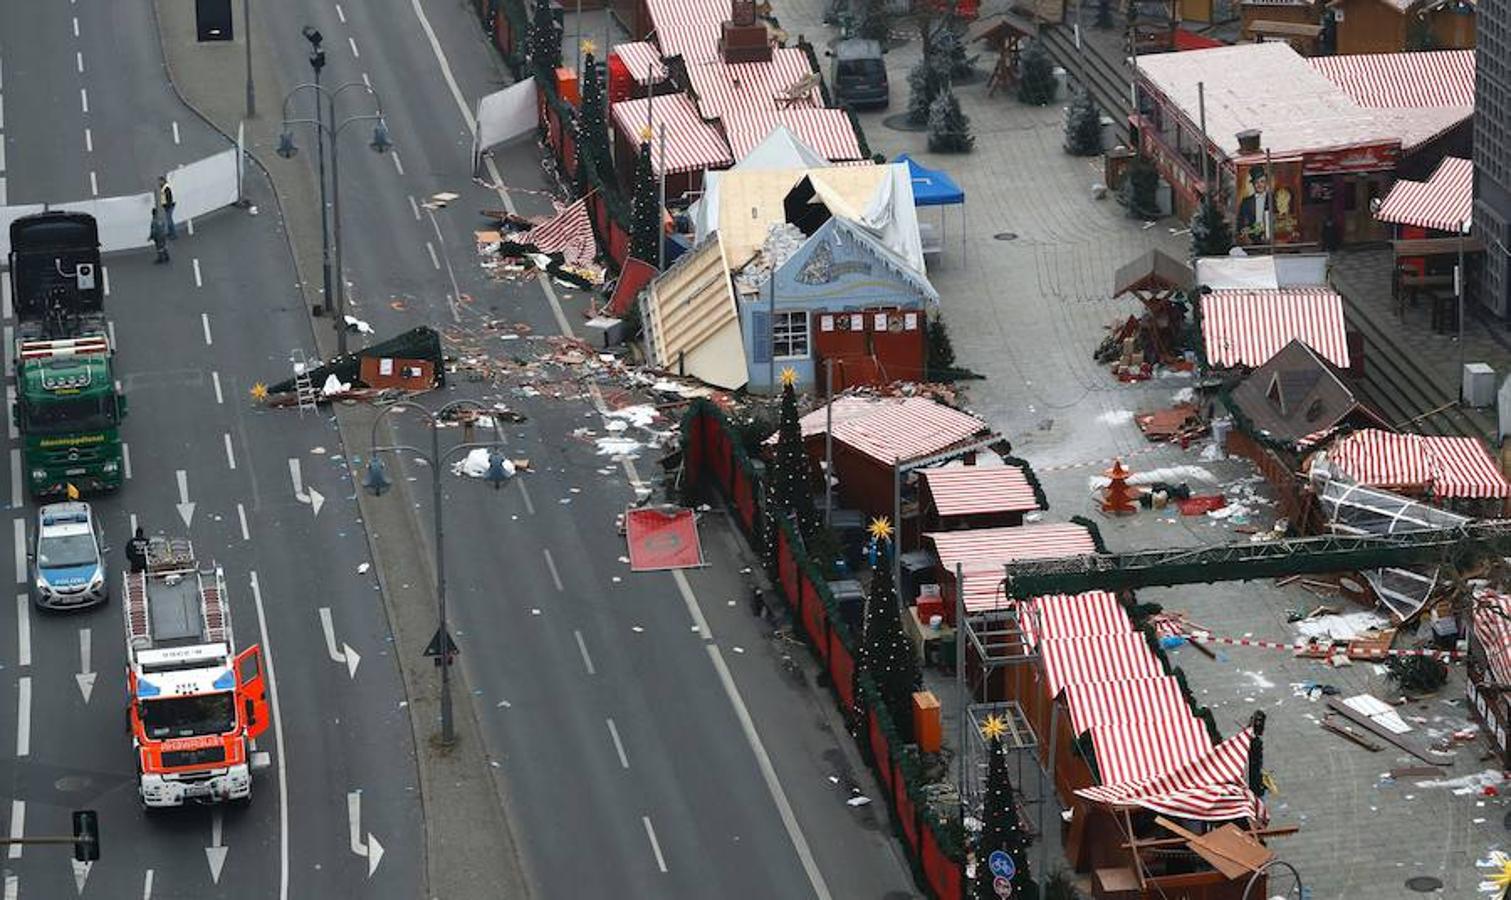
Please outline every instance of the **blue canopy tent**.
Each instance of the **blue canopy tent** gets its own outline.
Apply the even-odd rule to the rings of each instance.
[[[965,254],[964,202],[965,193],[949,174],[941,170],[928,168],[912,158],[906,152],[896,157],[893,162],[906,163],[909,170],[914,197],[915,207],[960,205],[962,221],[961,233],[963,259]],[[942,249],[944,229],[944,218],[941,210],[940,227]]]

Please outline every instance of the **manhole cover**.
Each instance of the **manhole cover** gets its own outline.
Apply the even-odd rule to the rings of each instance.
[[[1012,241],[1018,239],[1018,234],[1011,232],[1001,232],[993,235],[993,239],[999,241]]]
[[[927,124],[915,123],[904,113],[888,115],[882,120],[884,126],[890,129],[905,132],[922,132],[927,130]]]
[[[1440,879],[1429,876],[1416,876],[1406,880],[1405,885],[1410,890],[1421,893],[1429,893],[1443,889],[1443,883]]]

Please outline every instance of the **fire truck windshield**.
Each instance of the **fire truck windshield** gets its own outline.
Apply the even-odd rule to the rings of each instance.
[[[146,735],[154,740],[227,733],[233,729],[236,719],[233,692],[173,698],[145,700],[140,703],[140,714]]]
[[[35,434],[100,430],[115,426],[118,422],[113,396],[106,395],[98,397],[80,397],[61,399],[34,400],[25,404],[27,430]]]

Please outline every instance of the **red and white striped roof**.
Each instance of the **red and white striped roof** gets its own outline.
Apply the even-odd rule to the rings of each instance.
[[[1475,51],[1470,49],[1404,53],[1359,54],[1311,57],[1307,61],[1324,76],[1337,85],[1359,105],[1367,108],[1394,109],[1461,107],[1472,109],[1475,101]]]
[[[1173,771],[1140,781],[1117,783],[1104,775],[1104,785],[1075,791],[1083,798],[1117,807],[1140,807],[1171,816],[1209,821],[1223,821],[1245,817],[1257,823],[1268,819],[1263,803],[1248,788],[1248,760],[1253,737],[1252,728],[1245,728],[1196,759]]]
[[[1441,497],[1466,498],[1504,498],[1511,495],[1511,487],[1499,466],[1480,440],[1471,437],[1423,436],[1423,443],[1433,467],[1432,488],[1434,495]]]
[[[1184,767],[1200,759],[1212,750],[1211,740],[1203,723],[1187,711],[1181,716],[1169,716],[1152,720],[1115,722],[1090,727],[1098,772],[1104,785],[1118,785],[1151,779]]]
[[[717,40],[721,32],[721,21],[728,17],[729,7],[711,3],[689,2],[685,0],[647,0],[647,9],[651,18],[655,35],[663,57],[682,56],[688,64],[718,58]]]
[[[856,161],[864,163],[859,141],[847,113],[841,109],[801,107],[780,110],[743,108],[726,109],[720,115],[733,157],[739,162],[766,139],[777,126],[785,126],[816,152],[831,162]]]
[[[1072,523],[1048,523],[1010,527],[927,533],[923,536],[932,541],[941,569],[952,577],[958,564],[965,578],[962,593],[967,613],[1000,608],[1004,602],[1001,587],[1005,574],[1003,567],[1006,563],[1021,559],[1047,559],[1092,554],[1097,552],[1091,534],[1084,526]]]
[[[926,482],[936,510],[940,516],[955,516],[1009,512],[1023,512],[1040,509],[1039,501],[1023,468],[1016,465],[985,466],[971,465],[924,470],[920,473]]]
[[[598,254],[592,226],[586,206],[586,198],[582,198],[559,210],[554,217],[536,225],[516,238],[519,243],[532,245],[544,253],[562,252],[565,263],[575,265],[587,265],[592,263]]]
[[[778,110],[777,97],[783,97],[790,88],[814,73],[807,54],[798,48],[775,48],[769,62],[727,63],[717,56],[687,63],[688,78],[704,115],[711,118],[736,110]],[[790,104],[794,109],[803,106],[820,109],[823,105],[821,95],[816,85],[809,89],[806,99]]]
[[[1377,487],[1400,487],[1423,488],[1431,482],[1432,472],[1420,435],[1395,433],[1378,429],[1362,429],[1344,436],[1333,443],[1327,451],[1328,461],[1360,484]]]
[[[824,433],[831,418],[836,426],[848,420],[867,416],[884,406],[901,404],[905,398],[888,397],[882,398],[854,395],[842,395],[834,398],[831,403],[821,406],[799,418],[800,431],[804,438]],[[778,442],[779,434],[773,433],[763,443],[774,446]]]
[[[1511,685],[1511,596],[1499,592],[1486,590],[1475,593],[1473,623],[1475,637],[1484,653],[1491,680],[1498,684]]]
[[[987,424],[974,416],[926,398],[905,398],[899,403],[880,404],[872,412],[834,421],[833,438],[885,465],[920,459],[940,453],[978,435],[985,437],[989,431]]]
[[[1456,233],[1470,222],[1473,198],[1473,165],[1471,160],[1446,156],[1426,182],[1402,180],[1396,182],[1375,216],[1378,221]]]
[[[1143,636],[1130,630],[1121,633],[1101,634],[1041,641],[1038,646],[1042,659],[1050,696],[1056,696],[1069,684],[1161,677],[1164,673]]]
[[[659,141],[659,129],[663,123],[666,127],[666,173],[670,174],[726,167],[734,162],[718,127],[702,119],[686,94],[677,93],[614,103],[611,108],[615,126],[636,145],[643,140],[646,127]],[[660,173],[660,146],[655,144],[651,157],[653,171]]]
[[[668,78],[668,72],[656,47],[648,42],[628,42],[615,45],[612,52],[624,63],[632,78],[639,85],[644,86],[658,84]]]
[[[1091,591],[1074,595],[1048,595],[1034,598],[1022,618],[1023,627],[1031,644],[1037,642],[1040,633],[1048,640],[1103,634],[1130,633],[1132,625],[1122,605],[1114,595],[1105,591]]]
[[[1149,678],[1069,684],[1063,689],[1074,733],[1079,735],[1095,726],[1127,722],[1150,722],[1170,718],[1190,717],[1189,706],[1183,697],[1176,679],[1169,676]]]
[[[1294,287],[1274,289],[1231,289],[1215,290],[1201,297],[1202,330],[1208,361],[1217,368],[1261,366],[1295,338],[1303,341],[1321,356],[1340,368],[1346,369],[1350,366],[1341,296],[1330,289],[1319,287]]]

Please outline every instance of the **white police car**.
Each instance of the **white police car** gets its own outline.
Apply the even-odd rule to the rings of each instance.
[[[38,514],[35,548],[32,555],[32,599],[37,606],[50,609],[78,608],[106,602],[109,595],[106,566],[91,507],[84,502],[62,502],[42,506]]]

